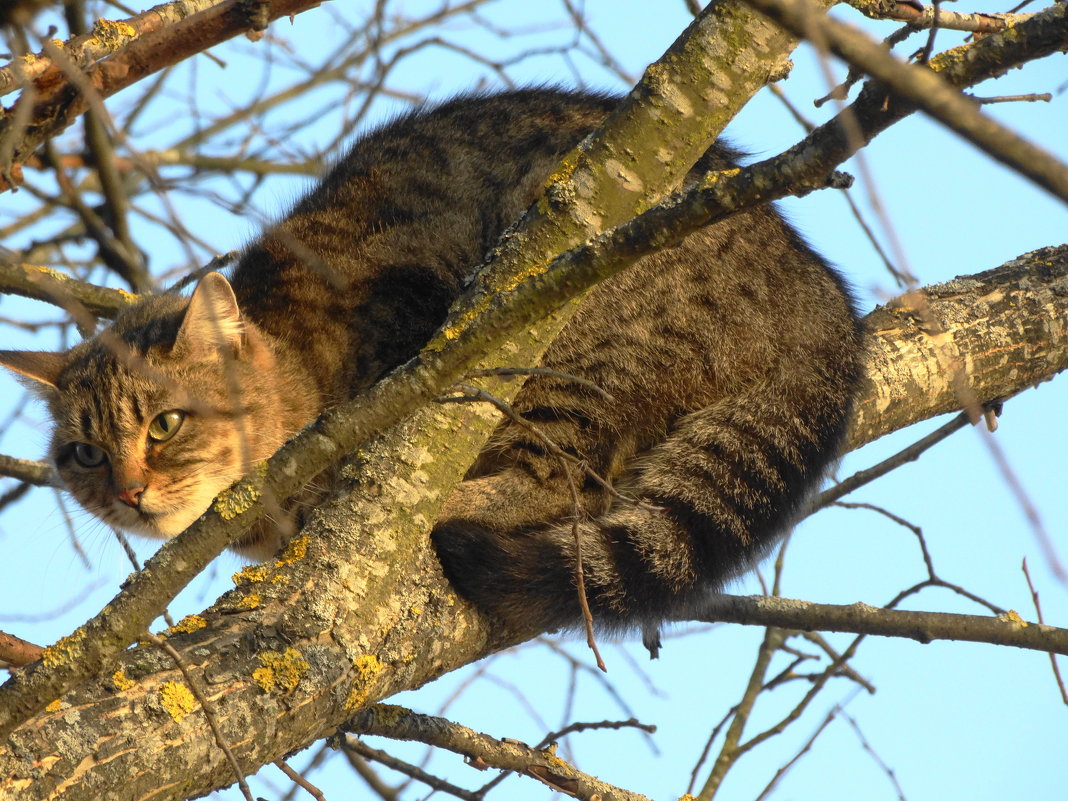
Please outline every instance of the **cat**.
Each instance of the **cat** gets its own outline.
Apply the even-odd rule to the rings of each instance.
[[[644,626],[694,608],[707,593],[753,565],[777,541],[836,458],[861,372],[862,343],[853,300],[842,278],[770,207],[750,210],[698,232],[595,287],[545,355],[543,365],[563,375],[532,376],[513,402],[516,413],[589,469],[578,473],[550,452],[542,438],[506,418],[446,505],[430,536],[446,575],[458,592],[512,631],[534,633],[576,625],[581,619],[576,583],[573,480],[581,499],[579,526],[586,598],[595,618],[608,629]],[[176,294],[150,295],[119,314],[110,328],[63,353],[0,351],[0,363],[21,374],[46,399],[55,425],[50,451],[60,477],[81,505],[111,525],[154,537],[172,537],[193,522],[218,494],[329,406],[354,396],[418,353],[507,226],[535,201],[554,166],[615,107],[614,97],[548,88],[463,97],[400,117],[363,137],[293,209],[244,250],[229,280],[216,272],[203,277],[189,299]],[[261,522],[232,547],[256,560],[269,557],[284,539],[278,528]],[[696,164],[690,176],[734,165],[735,151],[717,143]]]

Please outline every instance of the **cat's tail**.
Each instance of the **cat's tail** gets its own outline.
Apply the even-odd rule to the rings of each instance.
[[[848,412],[847,393],[832,390],[784,400],[783,389],[764,386],[733,396],[678,419],[667,438],[632,463],[618,486],[622,493],[645,501],[643,506],[615,499],[603,515],[579,521],[577,543],[573,516],[569,513],[538,525],[509,530],[494,524],[508,515],[506,509],[493,510],[494,499],[528,497],[516,485],[531,478],[513,469],[462,483],[461,503],[450,505],[450,516],[437,523],[432,536],[447,576],[461,594],[517,633],[533,633],[578,625],[581,620],[576,577],[580,551],[587,603],[601,626],[610,629],[642,627],[651,632],[657,622],[694,608],[708,592],[753,566],[791,525],[798,510],[835,458]]]

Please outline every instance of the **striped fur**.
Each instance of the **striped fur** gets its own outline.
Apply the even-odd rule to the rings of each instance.
[[[86,508],[113,524],[156,536],[171,536],[200,514],[212,497],[326,407],[357,394],[413,355],[440,323],[487,250],[533,200],[556,163],[613,107],[612,98],[546,89],[462,98],[399,119],[363,137],[315,188],[245,250],[228,284],[219,276],[205,278],[190,300],[168,295],[150,298],[121,316],[110,330],[62,355],[0,353],[1,361],[36,382],[56,419],[52,454],[71,491]],[[685,610],[767,552],[835,458],[860,372],[861,341],[849,293],[835,272],[771,209],[763,207],[711,226],[595,288],[545,357],[544,365],[594,381],[611,399],[562,378],[530,379],[514,403],[520,414],[637,504],[613,496],[587,476],[575,473],[582,499],[578,524],[588,600],[598,619],[609,628],[642,625]],[[531,633],[577,623],[575,510],[565,466],[523,428],[506,420],[450,500],[431,537],[454,587],[513,632]],[[275,529],[262,525],[236,546],[242,553],[265,558],[282,540]],[[151,434],[168,409],[183,412],[181,427],[162,442]],[[732,165],[733,153],[717,145],[694,170]]]

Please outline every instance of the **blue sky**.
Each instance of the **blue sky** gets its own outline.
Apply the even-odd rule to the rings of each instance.
[[[878,756],[891,766],[909,801],[944,799],[1064,798],[1064,745],[1068,721],[1044,654],[963,643],[929,644],[872,638],[863,645],[852,666],[879,690],[872,696],[839,679],[795,727],[742,761],[722,789],[723,798],[753,798],[837,703],[845,703]],[[604,649],[617,698],[587,670],[578,671],[573,707],[569,708],[570,663],[551,647],[536,644],[476,667],[486,672],[449,705],[448,716],[477,729],[530,742],[572,720],[638,719],[659,726],[653,739],[628,731],[590,732],[569,738],[580,767],[612,783],[662,799],[681,795],[704,740],[744,687],[762,629],[719,626],[670,638],[660,660],[651,663],[635,642]],[[1031,249],[1065,241],[1066,207],[916,114],[878,138],[864,153],[875,182],[853,191],[885,244],[887,235],[871,212],[867,192],[875,191],[912,270],[924,284],[988,269]],[[848,499],[879,505],[921,527],[941,577],[1031,618],[1034,613],[1019,563],[1026,556],[1049,622],[1068,621],[1068,588],[1054,578],[1023,515],[978,433],[967,430]],[[46,645],[106,604],[130,568],[109,534],[67,503],[91,562],[87,568],[73,552],[50,490],[39,490],[0,516],[0,628]],[[783,594],[821,602],[882,604],[925,574],[913,533],[870,511],[833,509],[802,523],[791,541]],[[1064,455],[1068,450],[1068,381],[1063,376],[1008,402],[996,437],[1064,559],[1068,562],[1068,512]],[[777,789],[778,797],[894,799],[897,792],[845,721],[833,722]],[[843,270],[856,287],[866,310],[896,290],[838,193],[822,192],[781,206],[808,238]],[[635,77],[667,47],[688,21],[684,4],[592,1],[585,7],[602,41]],[[267,75],[248,59],[258,46],[242,40],[216,51],[228,62],[225,71],[201,58],[185,72],[204,109],[224,108],[259,85],[282,86],[294,79],[281,50]],[[210,199],[174,195],[196,234],[219,251],[241,246],[265,215],[278,214],[305,182],[278,178],[254,196],[260,212],[224,215]],[[442,99],[493,78],[466,57],[435,46],[392,73],[391,85]],[[752,102],[728,131],[754,158],[771,155],[795,142],[801,131],[766,91]],[[1051,102],[989,106],[989,113],[1068,160],[1068,107],[1063,91]],[[326,95],[313,104],[283,107],[265,119],[268,125],[304,124],[277,144],[286,150],[332,142],[341,127],[341,105],[321,114]],[[1067,81],[1064,55],[1014,72],[977,90],[984,95],[1055,91]],[[278,25],[300,56],[312,61],[342,35],[324,9]],[[827,91],[813,54],[802,48],[786,90],[814,121],[827,118],[809,102]],[[206,606],[227,584],[239,561],[226,555],[175,603],[176,616]],[[0,439],[0,452],[30,458],[43,454],[45,436],[38,410],[24,409],[25,418]],[[935,419],[885,439],[845,458],[840,475],[871,465],[943,422]],[[511,72],[517,82],[575,83],[572,68],[557,55],[529,59]],[[433,712],[472,677],[469,669],[397,700],[420,711]],[[502,23],[536,26],[560,7],[508,1],[486,13]],[[311,777],[332,799],[363,796],[360,784],[336,758],[326,773]],[[468,25],[450,28],[448,36],[492,57],[512,51],[515,41],[494,39]],[[795,682],[760,702],[751,729],[777,720],[804,690]],[[926,590],[906,607],[982,614],[982,609],[945,591]],[[157,148],[179,139],[190,121],[159,114],[158,128],[137,143]],[[469,787],[486,780],[452,755],[437,754],[430,765]],[[612,74],[579,55],[573,65],[592,87],[625,89]],[[181,250],[162,237],[152,253],[153,269],[191,267]],[[513,777],[496,797],[545,799],[545,787]],[[19,386],[0,376],[0,421],[24,401]],[[54,317],[50,308],[3,299],[0,316]],[[3,346],[47,347],[51,344],[2,326]],[[581,641],[556,638],[553,643],[587,666],[591,662]],[[24,619],[54,609],[96,587],[67,613],[39,622]],[[530,33],[527,42],[566,42],[560,30]],[[419,759],[421,749],[375,741],[371,744]],[[236,187],[220,182],[210,190],[232,200]],[[739,592],[759,591],[752,577],[731,588]],[[843,9],[837,16],[860,25],[859,14]],[[863,24],[884,37],[894,26]],[[285,787],[272,767],[262,776]],[[993,6],[969,5],[960,11],[996,10]],[[850,638],[828,636],[840,648]],[[14,211],[23,200],[8,195]],[[381,103],[371,117],[390,111]]]

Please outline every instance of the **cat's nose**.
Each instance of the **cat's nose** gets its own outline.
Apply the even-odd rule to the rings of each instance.
[[[140,498],[144,491],[145,486],[139,485],[137,486],[131,486],[119,491],[118,496],[121,501],[131,507],[136,508],[139,506]]]

